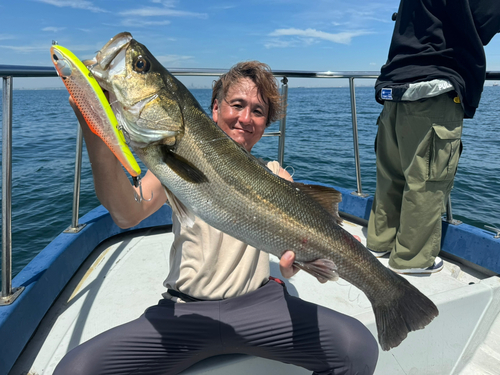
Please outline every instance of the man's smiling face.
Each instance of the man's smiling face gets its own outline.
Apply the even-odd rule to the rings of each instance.
[[[248,78],[243,78],[230,87],[225,98],[220,102],[216,99],[213,106],[212,115],[213,119],[223,131],[231,137],[235,141],[240,144],[249,151],[261,138],[264,133],[266,126],[268,114],[268,106],[259,94],[256,86],[252,80]]]

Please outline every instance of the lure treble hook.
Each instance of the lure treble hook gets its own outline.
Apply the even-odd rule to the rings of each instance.
[[[136,195],[138,194],[134,191],[134,199],[139,203],[143,201],[144,201],[148,202],[152,200],[153,196],[153,192],[151,192],[151,196],[149,199],[145,199],[143,195],[142,184],[141,177],[139,176],[135,177],[132,177],[134,186],[139,188],[140,195]]]

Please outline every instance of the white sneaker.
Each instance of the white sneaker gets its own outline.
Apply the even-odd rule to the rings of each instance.
[[[372,249],[368,249],[372,254],[373,255],[377,258],[380,258],[386,255],[386,254],[390,254],[390,251],[384,251],[380,252],[371,250]]]
[[[444,262],[443,261],[440,257],[436,257],[433,265],[430,266],[426,268],[418,268],[398,269],[394,268],[389,265],[388,264],[388,268],[397,273],[402,274],[429,274],[438,272],[442,270],[444,266]]]

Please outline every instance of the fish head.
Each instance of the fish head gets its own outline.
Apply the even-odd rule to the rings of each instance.
[[[109,92],[109,101],[126,137],[129,144],[133,147],[144,147],[148,145],[160,143],[169,145],[173,145],[183,133],[183,124],[181,110],[172,90],[168,88],[171,76],[146,47],[133,39],[131,33],[123,32],[112,38],[96,55],[94,59],[90,61],[89,69],[103,89]]]

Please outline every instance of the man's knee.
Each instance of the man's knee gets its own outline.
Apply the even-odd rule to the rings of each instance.
[[[90,344],[90,342],[86,342],[74,348],[66,354],[57,366],[53,374],[54,375],[93,375],[102,373],[102,370],[100,366],[101,360],[103,356],[104,349],[98,346]]]
[[[379,352],[379,347],[375,338],[365,325],[356,319],[348,316],[342,316],[342,321],[328,328],[329,333],[323,332],[323,336],[328,338],[324,345],[324,352],[332,354],[328,361],[331,368],[322,372],[317,372],[318,375],[338,374],[361,375],[370,375],[374,373],[378,358]]]

